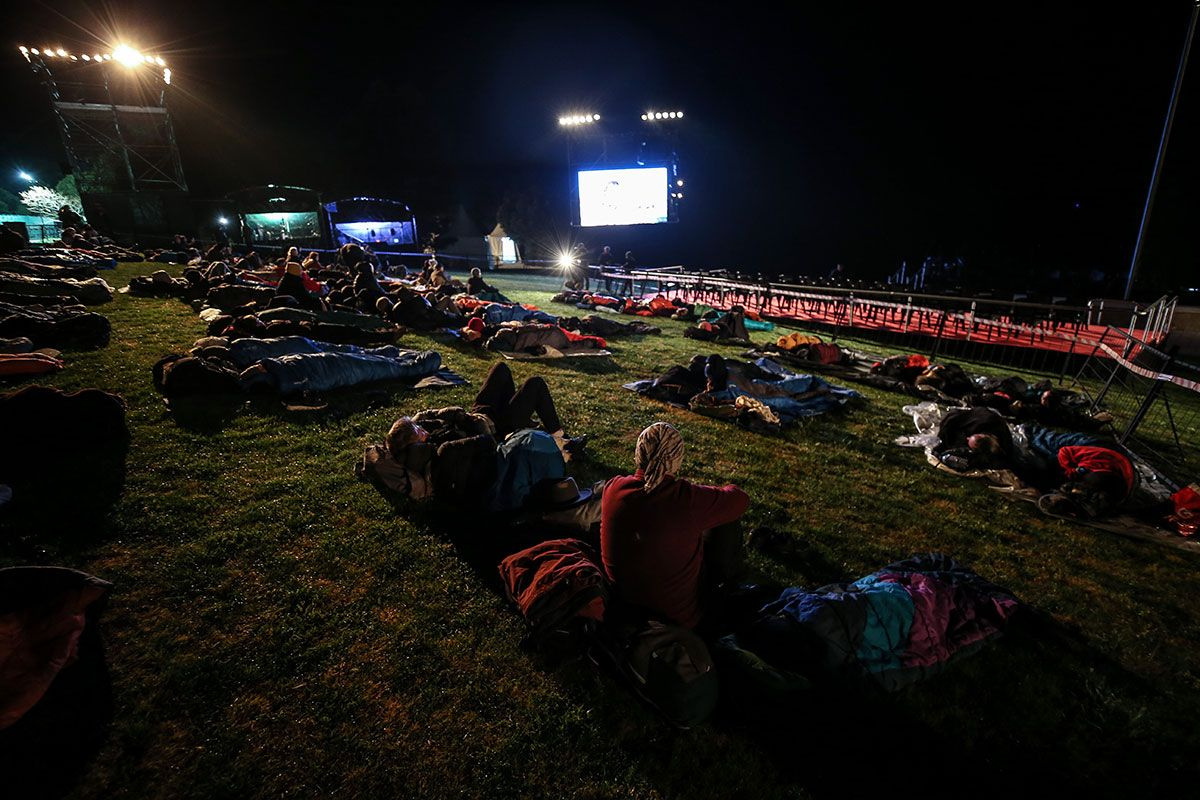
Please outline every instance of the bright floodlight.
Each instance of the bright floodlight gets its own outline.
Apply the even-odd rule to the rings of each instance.
[[[568,253],[564,252],[559,254],[557,261],[558,266],[565,269],[574,266],[575,262],[574,258]]]
[[[164,60],[160,57],[155,57],[154,62],[159,66],[165,66],[165,64]]]
[[[647,115],[642,113],[641,118],[644,121],[648,120],[647,119]]]
[[[598,114],[593,114],[592,118],[594,122],[595,121],[599,121],[600,119],[600,115]]]
[[[677,118],[683,118],[684,115],[682,111],[678,112],[677,113]]]
[[[682,187],[684,186],[684,182],[682,179],[678,179],[680,180],[677,180],[677,186]]]
[[[163,69],[163,78],[165,84],[170,85],[171,83],[172,71],[168,68]]]
[[[67,56],[67,52],[63,49],[62,48],[58,48],[56,52],[58,56],[62,57],[66,57]]]
[[[22,180],[28,182],[34,181],[34,177],[30,174],[23,170],[18,171],[18,177]]]
[[[85,61],[90,61],[91,59],[90,55],[86,54],[82,54],[82,59]]]
[[[39,50],[36,48],[32,48],[30,52],[34,55],[39,55]]]
[[[229,220],[226,217],[222,216],[218,218],[218,223],[223,226],[228,224]]]
[[[142,56],[135,50],[123,44],[116,47],[112,54],[112,58],[120,63],[127,68],[131,68],[142,61]]]

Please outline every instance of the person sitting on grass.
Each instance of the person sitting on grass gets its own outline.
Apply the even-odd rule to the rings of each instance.
[[[552,435],[568,461],[582,449],[587,437],[568,438],[565,434],[548,386],[543,378],[536,376],[529,378],[517,390],[511,371],[505,362],[501,361],[493,365],[474,401],[472,411],[485,416],[494,423],[497,437],[501,439],[518,430],[535,427],[532,418],[536,415],[543,429]]]
[[[483,300],[489,300],[495,302],[511,302],[500,293],[498,289],[486,283],[479,268],[472,268],[467,283],[467,294]]]
[[[319,298],[311,294],[305,282],[306,277],[300,263],[290,262],[285,265],[284,272],[276,288],[276,297],[289,296],[296,300],[299,307],[313,311],[322,311],[326,309]],[[315,287],[319,289],[319,284],[312,282]]]
[[[605,570],[620,599],[672,623],[695,629],[705,617],[716,613],[722,591],[732,586],[741,573],[743,546],[739,520],[749,506],[749,496],[734,484],[718,487],[692,483],[678,477],[683,462],[684,442],[676,428],[659,421],[643,430],[636,444],[633,475],[614,477],[605,485],[601,502],[601,553]]]

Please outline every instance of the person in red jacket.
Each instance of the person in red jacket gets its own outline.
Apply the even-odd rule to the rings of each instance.
[[[1059,489],[1042,498],[1038,503],[1053,513],[1075,513],[1091,518],[1103,516],[1115,510],[1132,492],[1136,483],[1136,476],[1132,462],[1124,454],[1108,448],[1096,446],[1069,446],[1058,449],[1057,460],[1066,480]]]
[[[605,486],[601,502],[601,551],[604,568],[620,599],[667,621],[694,629],[712,605],[712,590],[730,586],[741,568],[742,542],[739,519],[748,508],[749,496],[734,484],[718,487],[695,484],[677,477],[683,461],[684,443],[676,428],[660,421],[643,430],[636,445],[634,475],[613,477]]]

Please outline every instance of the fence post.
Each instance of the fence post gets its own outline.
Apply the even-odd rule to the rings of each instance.
[[[939,350],[944,329],[947,318],[948,312],[943,309],[942,315],[939,321],[938,328],[935,337],[934,345],[930,357],[931,363],[935,360]]]
[[[850,329],[854,327],[854,294],[850,293],[848,296],[848,320],[847,325]]]
[[[1117,440],[1122,446],[1135,433],[1167,381],[1159,379],[1154,381],[1154,385],[1150,389],[1137,410]],[[1175,346],[1168,352],[1166,362],[1157,370],[1163,374],[1169,369],[1174,360],[1179,348]]]

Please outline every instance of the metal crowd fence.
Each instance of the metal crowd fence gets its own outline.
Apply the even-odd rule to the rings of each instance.
[[[1090,398],[1092,411],[1106,411],[1113,416],[1112,424],[1119,442],[1146,458],[1173,480],[1182,484],[1196,481],[1200,474],[1200,388],[1200,367],[1179,357],[1175,347],[1166,352],[1111,326],[1096,343],[1076,372],[1068,387],[1082,390]]]
[[[866,288],[763,281],[686,271],[679,267],[625,271],[611,268],[593,270],[598,288],[637,296],[655,293],[721,308],[739,304],[767,318],[823,331],[835,339],[863,340],[888,348],[924,353],[930,356],[1000,364],[1031,372],[1066,376],[1071,366],[1086,357],[1112,321],[1127,321],[1129,337],[1154,344],[1165,340],[1175,311],[1175,299],[1165,297],[1147,305],[1091,300],[1076,304],[922,293]]]

